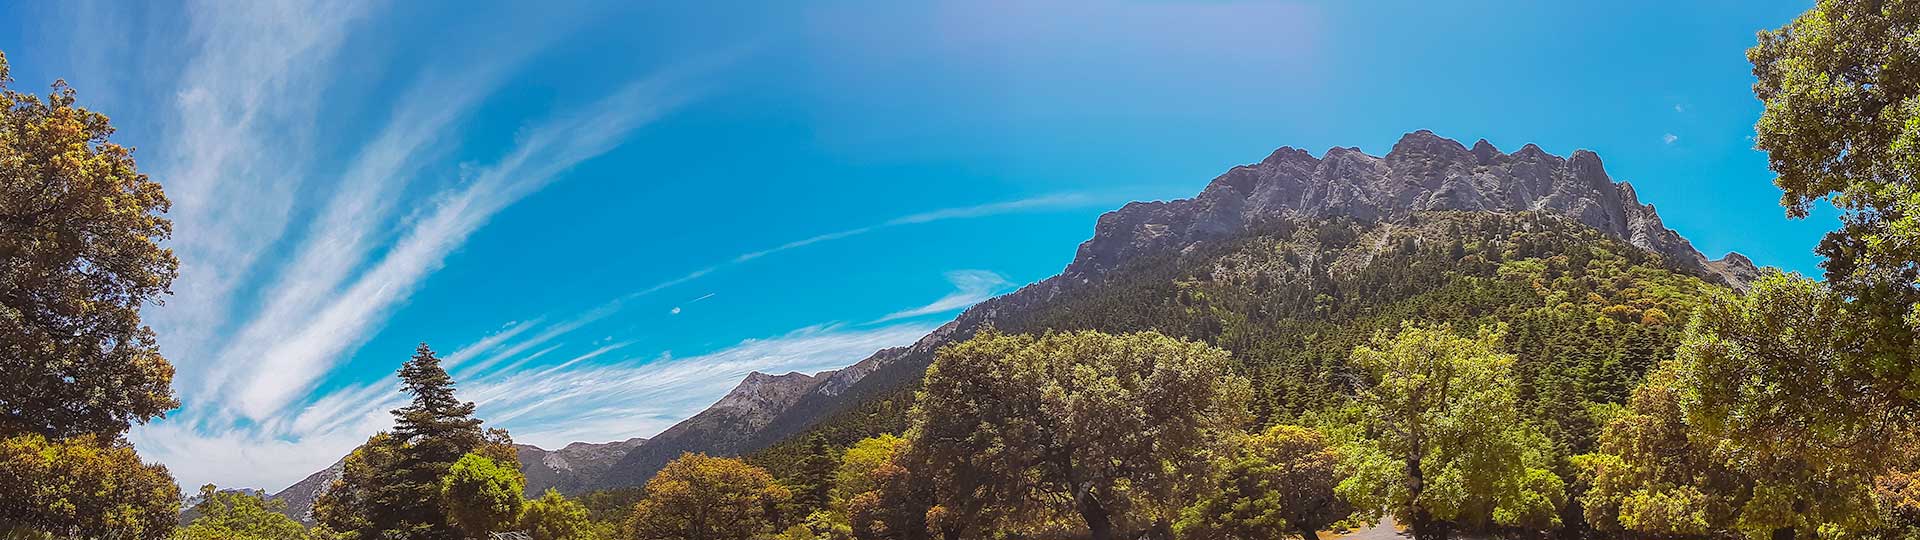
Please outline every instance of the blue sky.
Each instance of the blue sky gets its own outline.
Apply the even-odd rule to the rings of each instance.
[[[545,447],[652,434],[710,404],[749,371],[813,371],[851,364],[877,348],[908,343],[971,303],[1058,272],[1102,212],[1128,201],[1188,197],[1229,166],[1256,161],[1277,147],[1357,146],[1376,155],[1416,128],[1513,150],[1530,141],[1561,155],[1587,147],[1710,257],[1737,250],[1764,264],[1816,274],[1812,248],[1834,219],[1785,220],[1763,159],[1749,140],[1759,109],[1743,52],[1757,30],[1789,21],[1807,2],[1470,3],[990,2],[704,2],[650,7],[576,1],[490,4],[358,1],[313,6],[292,2],[10,4],[0,19],[0,39],[21,90],[67,78],[87,105],[111,115],[144,169],[169,189],[183,274],[171,299],[147,313],[177,371],[183,408],[130,434],[144,456],[166,463],[182,482],[278,489],[324,466],[388,423],[398,399],[391,374],[421,340],[441,351],[484,419]]]

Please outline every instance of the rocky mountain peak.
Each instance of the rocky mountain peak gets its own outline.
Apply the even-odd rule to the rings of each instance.
[[[1612,180],[1598,154],[1581,149],[1564,158],[1550,154],[1531,143],[1508,155],[1481,139],[1471,148],[1423,129],[1404,135],[1385,156],[1372,156],[1356,148],[1334,147],[1317,159],[1303,151],[1284,146],[1257,164],[1234,167],[1214,180],[1193,199],[1131,204],[1100,217],[1094,237],[1083,244],[1066,274],[1083,281],[1095,281],[1137,255],[1235,235],[1250,226],[1273,219],[1340,217],[1397,222],[1421,211],[1547,212],[1566,216],[1665,257],[1670,264],[1742,289],[1756,271],[1744,257],[1709,261],[1679,234],[1665,227],[1651,205],[1641,204],[1632,185]]]
[[[715,409],[735,409],[751,415],[763,411],[776,411],[785,409],[807,392],[812,390],[834,372],[828,371],[813,375],[793,372],[782,375],[770,375],[756,371],[751,373],[737,386],[711,407]]]

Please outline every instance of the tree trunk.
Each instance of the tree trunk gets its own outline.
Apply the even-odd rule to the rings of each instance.
[[[1771,536],[1772,540],[1794,540],[1796,536],[1796,529],[1792,527],[1784,527],[1773,530]]]
[[[1435,519],[1426,508],[1414,507],[1412,513],[1410,527],[1416,540],[1447,540],[1450,535],[1450,524],[1444,521]]]
[[[1086,522],[1089,529],[1091,540],[1113,540],[1114,536],[1111,518],[1107,510],[1094,498],[1091,488],[1082,488],[1076,496],[1076,505],[1078,512]]]
[[[1300,527],[1299,532],[1303,540],[1320,540],[1317,532],[1314,527]]]

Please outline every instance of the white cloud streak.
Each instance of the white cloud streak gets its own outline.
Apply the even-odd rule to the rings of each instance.
[[[307,390],[345,355],[358,346],[397,303],[407,297],[421,280],[439,268],[447,255],[500,210],[553,181],[560,174],[579,163],[613,148],[628,132],[674,106],[682,97],[669,93],[666,80],[652,79],[633,84],[571,115],[543,123],[526,132],[512,151],[498,163],[481,171],[470,183],[437,196],[434,205],[377,263],[291,336],[283,336],[254,363],[252,371],[226,381],[225,390],[236,395],[239,412],[255,420],[267,418]]]
[[[955,286],[956,290],[926,305],[889,314],[869,323],[874,324],[896,320],[949,312],[966,308],[992,297],[1007,288],[1011,284],[1004,277],[994,272],[982,270],[958,270],[946,273],[946,278]]]
[[[304,181],[301,167],[329,70],[353,22],[368,14],[369,3],[356,1],[313,5],[291,2],[229,3],[206,1],[188,5],[189,40],[199,44],[198,53],[185,63],[176,92],[160,168],[154,176],[165,179],[174,208],[170,214],[176,234],[170,244],[181,261],[181,275],[172,286],[181,293],[153,312],[152,320],[172,358],[184,360],[209,356],[213,336],[228,323],[227,301],[250,274],[262,253],[278,241],[288,223],[294,195]],[[180,361],[184,380],[192,380],[198,371],[220,363]]]
[[[854,330],[840,325],[811,326],[770,338],[745,340],[733,346],[698,356],[679,358],[663,355],[657,359],[603,364],[584,363],[585,359],[606,354],[618,346],[605,347],[551,368],[509,373],[500,378],[471,385],[469,394],[480,406],[478,416],[513,432],[516,441],[552,448],[580,440],[619,440],[636,436],[649,436],[704,409],[734,387],[750,372],[784,373],[792,371],[811,373],[848,366],[880,349],[908,344],[934,329],[933,324],[911,323]]]

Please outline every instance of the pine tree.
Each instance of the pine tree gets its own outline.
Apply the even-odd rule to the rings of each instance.
[[[413,395],[411,404],[392,411],[396,418],[395,435],[402,443],[411,446],[413,456],[425,462],[449,465],[482,443],[481,421],[472,417],[476,407],[472,402],[460,402],[454,394],[454,381],[440,365],[440,361],[426,343],[420,343],[413,357],[402,366],[398,373],[403,382],[403,391]]]
[[[800,461],[795,481],[794,498],[793,502],[800,516],[805,516],[814,512],[826,510],[830,501],[834,475],[839,466],[839,452],[831,445],[823,435],[817,434],[810,439],[807,456]]]
[[[493,460],[500,468],[518,471],[519,463],[505,431],[481,429],[481,421],[472,417],[476,405],[456,399],[453,381],[430,348],[424,342],[398,372],[404,391],[412,396],[411,404],[392,411],[397,421],[392,432],[375,436],[348,460],[347,471],[315,508],[321,522],[338,531],[354,531],[364,538],[391,536],[429,540],[461,537],[450,521],[441,494],[443,480],[454,463],[471,452]]]

